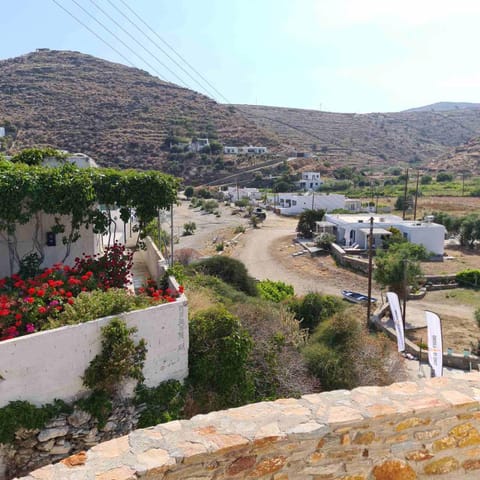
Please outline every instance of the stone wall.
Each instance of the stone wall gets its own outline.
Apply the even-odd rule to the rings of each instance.
[[[99,421],[87,412],[77,409],[70,414],[61,414],[47,423],[43,429],[28,430],[24,429],[17,431],[13,444],[0,445],[0,480],[8,479],[17,475],[26,474],[33,469],[56,462],[74,453],[82,451],[105,441],[122,436],[132,431],[138,423],[139,412],[129,401],[118,401],[113,404],[112,412],[102,426]]]
[[[348,391],[337,391],[304,396],[300,399],[287,399],[261,403],[195,417],[189,421],[177,421],[133,432],[126,436],[106,442],[57,463],[32,472],[25,480],[133,480],[137,479],[164,480],[250,479],[275,480],[408,480],[440,478],[472,480],[480,478],[480,374],[470,373],[456,379],[446,377],[394,384],[387,387],[363,387]]]

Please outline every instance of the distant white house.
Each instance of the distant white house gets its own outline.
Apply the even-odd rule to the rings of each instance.
[[[207,138],[197,138],[196,140],[191,142],[188,146],[189,151],[195,152],[199,152],[205,147],[209,145],[209,139]]]
[[[235,154],[233,155],[242,154],[264,154],[268,151],[266,147],[258,146],[253,146],[249,145],[251,146],[225,146],[224,149],[224,153],[227,154]]]
[[[374,248],[381,248],[384,241],[391,233],[388,229],[393,227],[399,230],[403,235],[405,239],[414,244],[423,245],[430,252],[436,255],[443,255],[444,251],[444,243],[446,230],[444,226],[430,221],[431,219],[427,217],[427,221],[406,221],[399,217],[394,215],[364,214],[332,214],[326,213],[324,220],[330,224],[336,237],[338,244],[347,247],[353,247],[357,246],[362,249],[368,248],[368,238],[370,231],[370,218],[374,218],[373,225],[373,239],[372,241]],[[317,226],[319,232],[321,226]]]
[[[5,128],[6,127],[0,127],[0,138],[5,136],[6,135]]]
[[[310,209],[330,211],[338,209],[344,209],[346,199],[344,195],[338,194],[320,194],[312,192],[309,192],[304,194],[294,193],[281,193],[275,194],[269,198],[269,202],[273,204],[275,209],[282,215],[299,215],[305,210]]]
[[[262,193],[257,188],[237,187],[228,187],[227,190],[221,190],[220,194],[221,193],[225,199],[227,199],[230,201],[236,201],[245,198],[249,200],[260,200],[262,197]]]
[[[33,238],[37,237],[40,241],[44,256],[43,267],[47,267],[62,261],[66,251],[60,234],[53,234],[52,229],[56,224],[55,216],[40,212],[38,216],[38,223],[33,220],[25,224],[18,224],[15,232],[16,248],[19,258],[33,251]],[[91,255],[102,253],[109,240],[111,245],[115,240],[125,244],[132,230],[130,222],[124,225],[118,210],[111,210],[111,217],[115,224],[111,230],[112,234],[104,236],[93,232],[91,228],[87,229],[82,226],[80,230],[80,238],[72,244],[70,254],[64,263],[72,266],[75,257],[80,257],[84,254]],[[73,163],[80,168],[98,167],[95,161],[86,155],[80,153],[69,154],[66,159],[47,158],[43,161],[43,165],[58,166],[65,162]],[[7,235],[1,234],[0,239],[0,277],[10,275],[11,262],[8,243],[9,239]],[[62,222],[62,216],[59,221]]]
[[[320,187],[323,182],[321,179],[320,173],[316,172],[301,172],[301,180],[298,182],[299,188],[305,191],[310,190],[316,190]]]

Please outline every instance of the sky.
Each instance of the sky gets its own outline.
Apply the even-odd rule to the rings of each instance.
[[[199,91],[223,103],[255,104],[340,112],[377,112],[398,111],[442,101],[480,102],[480,64],[478,60],[480,0],[14,0],[0,0],[2,41],[0,45],[0,59],[10,58],[42,48],[73,50],[144,69],[163,79]],[[206,85],[162,40],[172,47],[210,83]],[[189,76],[168,58],[159,46],[188,71]],[[85,24],[79,24],[64,8]],[[115,20],[115,24],[98,7]],[[117,38],[102,28],[108,28]]]

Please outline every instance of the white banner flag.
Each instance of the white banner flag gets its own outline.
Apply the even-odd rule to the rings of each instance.
[[[404,331],[403,324],[402,315],[400,307],[399,299],[397,294],[393,292],[387,292],[386,294],[387,298],[390,308],[395,327],[397,338],[398,351],[402,353],[405,349]]]
[[[429,363],[434,372],[434,376],[437,377],[442,376],[443,358],[442,332],[440,319],[437,314],[429,311],[425,311],[427,327],[428,345],[428,355]]]

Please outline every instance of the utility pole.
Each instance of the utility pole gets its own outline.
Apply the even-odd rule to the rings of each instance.
[[[417,170],[416,187],[415,193],[414,210],[414,220],[416,220],[417,202],[418,197],[419,181],[420,172],[421,171]]]
[[[402,316],[402,320],[404,333],[405,333],[406,317],[406,308],[407,294],[408,296],[407,289],[407,275],[408,259],[404,258],[406,259],[403,259],[404,270],[403,287],[403,301]]]
[[[407,197],[408,179],[408,167],[406,170],[405,181],[404,192],[403,211],[402,219],[405,220],[405,217],[407,205]]]
[[[372,267],[373,253],[372,249],[373,243],[373,224],[374,220],[373,215],[370,219],[370,231],[368,243],[368,293],[367,316],[367,328],[370,324],[371,308],[371,301],[372,279]]]

